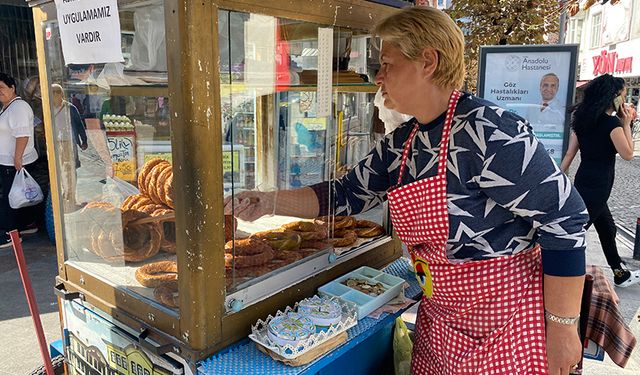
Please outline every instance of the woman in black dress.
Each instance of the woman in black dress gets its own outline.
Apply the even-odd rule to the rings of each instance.
[[[561,164],[561,169],[566,173],[579,148],[581,155],[581,161],[575,177],[574,185],[582,197],[586,205],[590,218],[586,228],[593,224],[598,234],[607,261],[614,273],[614,282],[616,286],[625,287],[640,283],[640,271],[631,271],[626,268],[619,255],[616,244],[616,227],[607,203],[614,181],[616,153],[626,160],[633,159],[633,142],[631,133],[632,109],[623,102],[626,92],[624,79],[605,74],[591,81],[585,89],[583,101],[576,105],[571,121],[572,133],[566,155]]]

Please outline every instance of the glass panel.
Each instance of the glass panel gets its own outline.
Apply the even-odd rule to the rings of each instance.
[[[329,47],[333,49],[332,61],[333,71],[326,76],[334,83],[327,96],[330,116],[322,115],[322,99],[316,89],[322,76],[319,59],[327,45],[318,37],[321,26],[311,23],[245,13],[220,11],[218,20],[221,51],[221,87],[223,135],[223,178],[226,198],[245,190],[271,191],[295,189],[331,181],[345,173],[364,158],[373,146],[372,135],[373,99],[376,88],[371,82],[375,73],[370,66],[370,38],[363,33],[333,28]],[[334,252],[338,255],[370,242],[371,238],[359,238],[345,246],[332,246],[334,233],[317,220],[268,215],[251,222],[235,219],[230,215],[225,218],[227,291],[231,292],[264,280],[268,277],[296,267],[296,273],[286,281],[293,282],[319,271],[318,266],[304,266],[319,257]],[[382,224],[383,208],[378,207],[352,220],[364,219]],[[247,253],[261,253],[264,242],[275,255],[248,259]],[[299,222],[308,228],[294,230],[283,226]],[[329,183],[325,184],[328,196],[332,195]],[[251,243],[250,239],[262,238],[259,244]]]
[[[592,16],[591,25],[591,48],[596,48],[600,46],[601,42],[601,13],[597,13]]]
[[[48,8],[50,18],[41,28],[45,36],[52,112],[57,181],[63,218],[63,233],[66,262],[112,284],[117,288],[161,306],[176,308],[177,285],[176,244],[173,204],[170,104],[168,98],[167,68],[164,32],[164,9],[161,2],[118,1],[124,63],[65,65],[54,7]]]

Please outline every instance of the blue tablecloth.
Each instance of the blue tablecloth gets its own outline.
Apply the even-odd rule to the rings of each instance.
[[[295,367],[288,366],[272,359],[258,350],[253,342],[247,339],[226,349],[199,363],[198,374],[205,375],[282,375],[315,374],[338,357],[373,335],[380,329],[392,323],[401,312],[394,314],[383,313],[378,320],[368,317],[359,320],[357,325],[348,330],[348,340],[322,357],[311,363],[303,366]],[[422,292],[414,276],[410,266],[410,261],[405,258],[400,258],[383,269],[387,273],[405,279],[409,285],[405,290],[405,297],[417,300]]]

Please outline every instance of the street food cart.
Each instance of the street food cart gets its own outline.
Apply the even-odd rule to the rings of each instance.
[[[205,371],[201,361],[224,352],[246,338],[255,322],[315,293],[318,287],[363,265],[378,269],[393,262],[403,254],[400,244],[393,236],[384,204],[355,217],[372,224],[379,232],[345,241],[321,225],[292,237],[269,236],[271,251],[248,237],[260,232],[279,233],[281,226],[315,222],[297,218],[271,215],[249,223],[224,214],[224,202],[243,190],[279,190],[306,186],[335,179],[366,156],[373,144],[372,125],[375,70],[378,58],[370,27],[395,8],[371,2],[354,0],[228,1],[112,0],[110,9],[62,14],[55,6],[69,1],[32,0],[48,146],[59,275],[57,282],[67,366],[71,373],[163,374]],[[70,56],[106,52],[91,50],[91,43],[104,34],[75,33],[84,49],[72,51],[64,43],[69,24],[115,14],[120,26],[121,62],[69,61]],[[87,150],[73,150],[60,135],[66,128],[51,100],[53,83],[63,87],[67,100],[76,105],[86,125],[89,141]]]

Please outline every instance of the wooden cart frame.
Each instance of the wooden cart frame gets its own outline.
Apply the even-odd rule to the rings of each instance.
[[[314,277],[284,288],[276,294],[237,313],[228,314],[225,305],[224,243],[223,222],[223,202],[222,165],[221,98],[219,81],[218,10],[226,10],[257,13],[339,27],[367,30],[379,19],[395,9],[366,1],[333,0],[329,1],[298,0],[294,9],[290,0],[262,1],[258,0],[216,1],[166,0],[164,4],[169,82],[168,89],[130,87],[114,88],[114,94],[133,95],[168,95],[171,106],[173,132],[171,141],[176,184],[183,192],[175,197],[176,211],[177,245],[179,249],[189,249],[190,257],[185,250],[177,254],[180,271],[180,312],[169,314],[154,307],[65,262],[63,240],[57,235],[58,263],[58,285],[62,298],[79,297],[108,314],[121,324],[141,333],[141,344],[154,348],[156,352],[173,351],[192,364],[237,341],[249,333],[251,324],[282,307],[313,294],[318,286],[362,265],[380,267],[399,257],[402,251],[399,241],[394,239],[356,257],[319,273]],[[47,143],[51,151],[54,140],[50,107],[50,81],[48,76],[43,25],[54,8],[52,1],[29,1],[33,8]],[[56,233],[62,233],[61,210],[57,185],[58,173],[55,158],[49,157],[49,163]],[[352,90],[375,92],[374,86]]]

